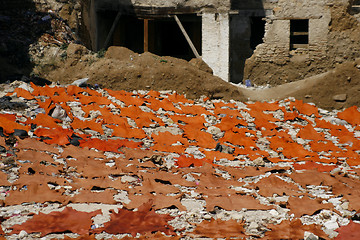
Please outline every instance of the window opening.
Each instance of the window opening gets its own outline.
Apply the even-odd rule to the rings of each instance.
[[[360,0],[354,0],[351,7],[350,12],[352,15],[359,14],[360,12]]]
[[[290,20],[290,50],[294,50],[300,48],[308,48],[309,40],[309,20],[307,19],[302,19],[300,20]]]

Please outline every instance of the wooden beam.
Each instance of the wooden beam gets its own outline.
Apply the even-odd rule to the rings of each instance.
[[[148,19],[144,19],[144,52],[148,52],[149,50],[149,21]]]
[[[106,40],[103,47],[105,50],[109,45],[110,41],[112,37],[116,27],[119,21],[121,16],[121,12],[119,11],[117,14],[117,15],[107,36]]]
[[[175,20],[177,23],[182,32],[191,48],[193,52],[196,57],[197,58],[201,58],[201,57],[197,51],[195,47],[187,33],[178,17],[176,16],[178,15],[174,15]]]

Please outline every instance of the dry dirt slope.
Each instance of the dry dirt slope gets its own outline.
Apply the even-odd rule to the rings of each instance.
[[[340,65],[331,71],[314,76],[298,81],[281,85],[267,89],[240,89],[247,99],[248,98],[254,101],[262,101],[274,99],[279,100],[288,97],[294,97],[308,103],[315,103],[318,107],[331,110],[334,109],[338,109],[347,108],[355,105],[359,107],[360,79],[360,60],[353,62],[348,62]]]
[[[37,66],[39,75],[52,81],[66,84],[81,78],[90,77],[89,83],[116,90],[172,90],[186,94],[188,98],[195,99],[205,95],[216,99],[245,101],[249,100],[260,101],[269,101],[273,99],[283,99],[290,96],[309,103],[315,103],[318,107],[330,110],[346,108],[354,105],[359,106],[360,102],[358,95],[360,88],[360,60],[339,65],[334,69],[322,75],[314,77],[304,82],[293,83],[269,90],[248,91],[228,83],[212,75],[208,67],[198,61],[187,62],[187,61],[170,57],[161,57],[150,53],[138,54],[122,47],[110,47],[107,52],[102,55],[92,53],[81,45],[70,44],[65,52],[59,55],[64,56],[52,62],[44,61]],[[346,99],[341,101],[335,101],[333,97],[340,94],[346,94]]]
[[[70,83],[76,79],[88,77],[90,78],[89,84],[98,84],[103,87],[110,88],[114,90],[158,90],[174,90],[180,93],[184,93],[190,98],[198,98],[204,95],[209,96],[213,98],[245,100],[236,87],[214,76],[210,73],[199,69],[199,67],[205,70],[210,71],[208,67],[195,61],[191,64],[184,60],[168,57],[162,57],[149,53],[139,54],[135,53],[128,49],[121,47],[110,47],[103,57],[99,58],[97,54],[90,54],[86,48],[80,45],[70,44],[66,52],[67,56],[66,60],[56,62],[55,70],[52,69],[46,70],[43,66],[40,72],[42,76],[52,81],[58,81],[61,83]]]

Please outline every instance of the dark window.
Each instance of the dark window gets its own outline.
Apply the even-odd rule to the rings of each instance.
[[[290,20],[290,50],[294,50],[300,48],[308,48],[309,40],[309,20],[307,19],[302,19],[300,20]]]

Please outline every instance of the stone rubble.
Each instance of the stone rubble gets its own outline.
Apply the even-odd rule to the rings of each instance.
[[[10,205],[6,204],[10,197],[18,189],[17,183],[23,176],[31,176],[34,167],[28,167],[25,173],[22,165],[31,164],[32,159],[16,159],[24,150],[21,146],[23,139],[15,138],[12,143],[2,146],[0,166],[10,184],[0,186],[0,200],[7,205],[0,208],[1,226],[8,239],[29,239],[40,238],[38,233],[28,233],[25,229],[16,234],[10,232],[14,225],[25,223],[32,218],[31,214],[61,212],[67,206],[81,212],[91,212],[101,209],[103,213],[93,218],[94,229],[103,228],[111,218],[111,211],[126,208],[137,201],[134,197],[144,194],[144,203],[149,196],[145,195],[146,189],[136,192],[138,188],[154,188],[150,194],[154,197],[176,197],[178,202],[172,206],[156,209],[156,214],[166,214],[175,218],[168,222],[181,239],[198,239],[206,236],[189,237],[202,224],[216,220],[226,221],[235,220],[243,225],[247,239],[265,238],[270,230],[268,224],[280,224],[288,220],[299,218],[304,226],[316,223],[329,238],[335,238],[338,234],[335,230],[348,225],[360,210],[352,205],[355,200],[334,191],[329,183],[311,184],[303,185],[301,181],[294,180],[293,175],[306,174],[308,164],[314,164],[312,169],[321,169],[318,174],[328,174],[341,181],[352,181],[359,180],[359,151],[354,151],[356,164],[347,162],[348,157],[339,155],[337,162],[321,163],[321,158],[311,161],[295,152],[294,158],[289,157],[286,144],[276,149],[267,134],[273,134],[277,138],[287,131],[286,142],[302,146],[303,151],[312,152],[313,141],[308,138],[301,138],[302,134],[309,134],[303,129],[310,125],[315,126],[314,131],[325,136],[321,141],[327,141],[342,151],[351,148],[353,143],[344,142],[333,134],[332,130],[317,125],[318,121],[343,127],[356,139],[360,142],[360,125],[352,125],[339,117],[340,111],[327,111],[320,109],[312,114],[299,114],[293,118],[279,109],[274,110],[258,111],[277,120],[273,127],[275,132],[268,133],[268,128],[258,126],[260,117],[251,112],[260,107],[256,103],[226,102],[218,100],[212,101],[204,98],[198,101],[185,104],[174,104],[174,111],[169,111],[165,105],[156,111],[152,105],[141,105],[139,114],[154,114],[165,124],[159,124],[158,120],[150,120],[148,125],[141,126],[137,117],[125,117],[130,129],[143,129],[142,139],[129,137],[129,142],[141,144],[137,154],[125,151],[93,150],[91,154],[101,154],[90,161],[106,162],[103,169],[80,171],[78,165],[73,172],[70,167],[72,158],[77,161],[80,157],[62,155],[69,147],[58,143],[57,149],[39,150],[39,154],[49,154],[54,161],[48,165],[61,166],[62,170],[53,176],[61,173],[66,181],[62,184],[49,182],[49,188],[75,198],[84,189],[73,189],[74,183],[86,175],[119,167],[119,161],[125,159],[130,162],[122,167],[126,172],[109,175],[110,183],[119,180],[127,189],[115,189],[106,185],[93,187],[92,192],[103,194],[107,191],[113,191],[113,201],[117,204],[99,203],[82,203],[76,202],[69,204],[32,202]],[[98,94],[113,103],[100,105],[88,111],[80,101],[70,101],[57,106],[62,114],[51,114],[34,100],[24,98],[24,93],[17,89],[21,88],[31,93],[38,91],[29,84],[17,82],[10,85],[4,85],[5,93],[16,93],[10,95],[11,101],[26,105],[26,108],[16,108],[2,109],[0,115],[15,114],[18,123],[33,120],[42,114],[53,117],[64,131],[73,129],[76,119],[88,122],[103,123],[100,130],[90,126],[83,129],[74,129],[73,134],[79,135],[80,139],[112,141],[125,139],[115,136],[116,129],[105,123],[107,114],[103,110],[107,107],[114,116],[120,116],[130,104],[125,101],[138,101],[142,95],[146,99],[151,99],[153,93],[148,91],[139,91],[131,93],[124,99],[118,99],[112,93],[102,89],[90,90],[83,96],[92,97]],[[331,204],[332,210],[320,207],[317,211],[297,217],[289,201],[296,195],[301,199],[319,200],[321,204]],[[219,141],[233,131],[244,131],[245,137],[238,136],[234,141],[257,138],[256,144],[244,153],[237,143]],[[186,144],[181,136],[191,134],[183,126],[196,125],[196,115],[203,118],[202,129],[198,134],[199,139],[192,139],[190,135]],[[237,207],[232,203],[227,203],[227,199],[235,201],[235,197],[248,197],[257,202],[241,209],[233,210],[226,208]],[[241,117],[234,117],[231,121],[244,120],[247,126],[236,125],[229,129],[223,121],[234,111],[238,112]],[[198,144],[202,133],[208,133],[218,144],[211,149]],[[201,107],[203,112],[186,114],[186,118],[175,120],[183,106],[194,108]],[[275,104],[290,110],[298,107],[294,105],[295,99],[290,98]],[[46,144],[37,138],[40,127],[35,126],[28,131],[30,137],[51,148],[54,144]],[[107,239],[128,236],[127,234],[110,234],[104,232],[96,234],[96,239]],[[81,236],[73,233],[49,234],[46,239]],[[183,152],[156,150],[161,144],[176,148],[181,148]],[[208,157],[209,152],[216,154],[209,168],[204,163],[196,165]],[[164,134],[170,137],[179,136],[177,142],[170,144],[172,140],[166,138],[164,143],[158,144]],[[306,230],[302,237],[306,239],[320,239],[317,235]],[[328,149],[317,153],[325,159],[329,159]],[[194,161],[186,167],[179,167],[183,156],[185,161]],[[160,99],[170,98],[170,92],[159,92]],[[165,180],[160,174],[172,173],[174,179]],[[153,174],[155,181],[148,185],[146,176]],[[170,187],[175,188],[163,195],[161,188]],[[38,96],[41,102],[46,102],[51,98],[44,96]],[[251,150],[263,152],[264,156],[251,154]],[[290,193],[292,184],[297,188],[294,194]],[[51,85],[48,89],[62,88],[62,86]],[[210,201],[215,201],[213,209],[209,209]],[[41,137],[42,141],[51,140],[51,137]],[[275,192],[268,195],[261,191],[265,190]],[[306,105],[308,112],[315,105]],[[282,185],[276,185],[274,181],[282,181]],[[279,187],[283,194],[275,193]],[[35,151],[31,147],[27,147],[27,151]],[[241,173],[242,169],[247,169],[248,173]],[[360,190],[357,186],[355,190],[356,195]],[[129,209],[138,209],[141,204]],[[10,137],[4,137],[5,141],[10,141]],[[225,105],[219,109],[216,104]],[[215,111],[223,112],[216,116]],[[21,190],[27,191],[30,185]],[[309,178],[306,182],[316,181]],[[163,187],[154,187],[159,183]],[[259,187],[254,186],[265,183]],[[306,207],[300,205],[296,208]]]

